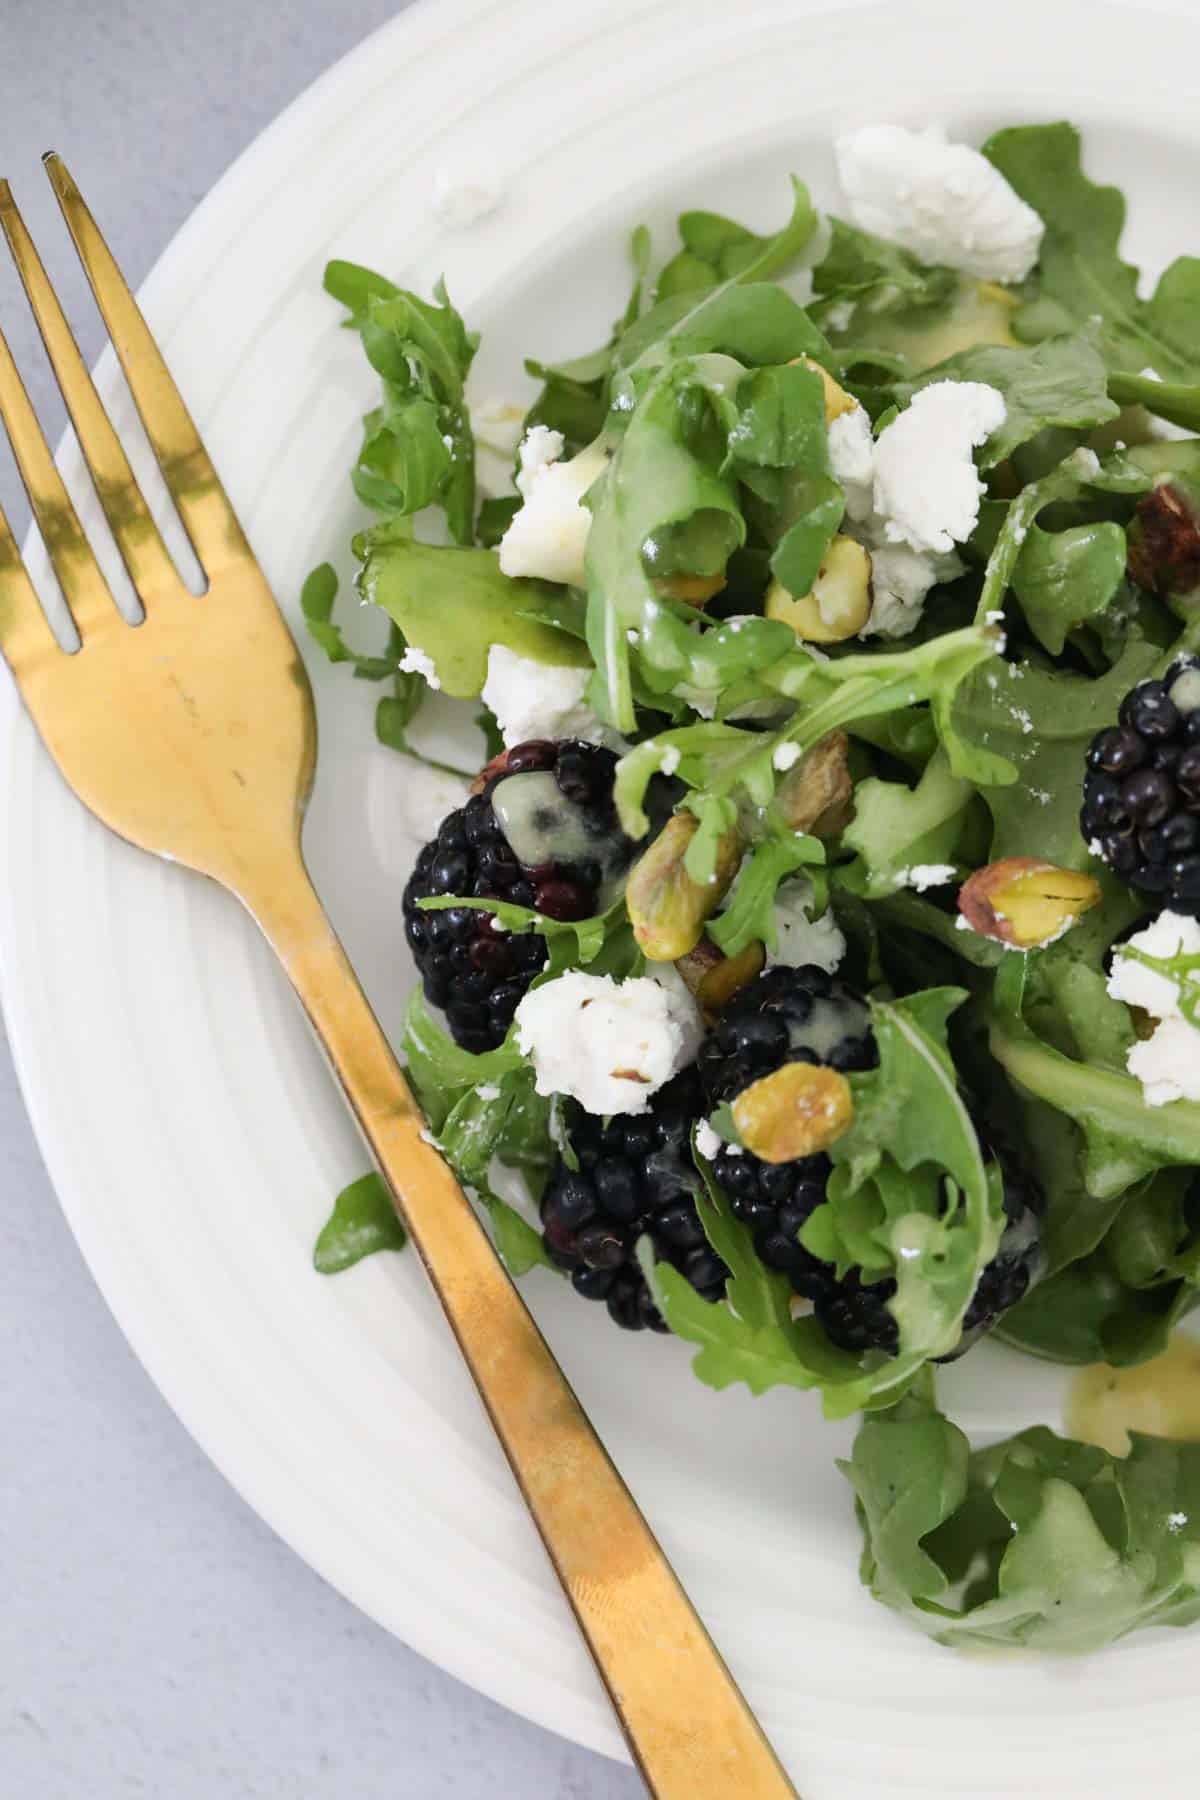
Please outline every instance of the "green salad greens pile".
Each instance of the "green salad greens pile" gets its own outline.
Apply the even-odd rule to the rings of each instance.
[[[936,1409],[934,1374],[975,1340],[972,1308],[984,1275],[1009,1253],[1002,1143],[1041,1198],[1021,1297],[994,1321],[1007,1346],[1066,1364],[1122,1367],[1154,1358],[1200,1297],[1200,1085],[1162,1097],[1135,1071],[1156,1019],[1113,991],[1113,953],[1151,963],[1176,996],[1171,1026],[1200,1064],[1200,954],[1137,951],[1138,935],[1165,909],[1079,816],[1090,747],[1144,685],[1179,679],[1200,643],[1200,259],[1182,256],[1146,297],[1122,260],[1123,200],[1084,173],[1078,134],[1066,123],[1001,130],[982,148],[990,168],[1042,223],[1038,252],[1023,279],[996,284],[844,218],[823,218],[794,176],[789,211],[774,235],[696,210],[679,219],[679,246],[654,275],[644,228],[632,235],[633,290],[606,343],[566,363],[528,362],[534,397],[497,457],[496,412],[468,401],[476,339],[440,284],[431,301],[344,262],[329,265],[325,287],[344,309],[380,384],[351,477],[373,519],[354,538],[358,595],[387,618],[383,649],[360,652],[337,621],[337,579],[323,564],[304,585],[303,612],[314,639],[334,662],[379,685],[379,737],[420,760],[414,724],[433,689],[464,702],[481,735],[477,767],[514,743],[496,672],[570,692],[554,724],[524,736],[588,739],[617,751],[612,797],[621,831],[643,857],[586,917],[554,917],[482,890],[419,902],[427,918],[486,912],[497,932],[544,942],[530,991],[583,972],[618,985],[675,961],[686,980],[701,959],[735,993],[768,968],[811,962],[813,944],[838,941],[838,980],[863,997],[868,1063],[831,1074],[839,1127],[812,1139],[824,1195],[793,1237],[854,1295],[880,1291],[887,1339],[861,1346],[829,1332],[755,1234],[719,1173],[733,1155],[764,1156],[738,1099],[711,1106],[692,1135],[691,1203],[726,1277],[718,1299],[643,1236],[629,1254],[668,1328],[693,1346],[696,1376],[713,1387],[817,1389],[827,1416],[864,1415],[846,1471],[865,1540],[861,1577],[878,1599],[942,1642],[1083,1651],[1145,1625],[1200,1617],[1200,1446],[1135,1435],[1128,1456],[1057,1436],[1041,1426],[977,1449]],[[577,1169],[578,1096],[550,1090],[519,1019],[482,1052],[460,1042],[418,987],[403,1054],[431,1133],[472,1194],[513,1273],[564,1264],[539,1226],[546,1183]],[[340,1197],[316,1254],[326,1272],[403,1240],[375,1176]],[[804,780],[836,763],[837,779],[814,805]],[[1105,788],[1105,831],[1133,830]],[[722,1003],[690,979],[713,1032]],[[1181,811],[1172,856],[1199,839]]]

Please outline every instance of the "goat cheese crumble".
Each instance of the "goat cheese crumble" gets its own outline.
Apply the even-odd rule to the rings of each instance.
[[[405,650],[400,662],[399,667],[402,672],[413,673],[422,676],[430,688],[436,690],[440,689],[441,682],[432,659],[426,652],[415,646],[408,646]]]
[[[501,644],[493,644],[489,651],[486,678],[480,695],[484,705],[493,713],[506,748],[529,740],[570,738],[612,745],[616,740],[583,699],[591,671],[586,667],[566,666],[529,659]]]
[[[919,132],[895,125],[872,125],[841,136],[835,141],[835,161],[851,221],[859,228],[899,243],[926,263],[947,266],[992,282],[1019,282],[1029,274],[1037,259],[1044,231],[1042,220],[980,151],[949,141],[943,128],[934,124]]]
[[[900,885],[922,893],[929,889],[949,885],[954,879],[956,871],[954,865],[944,864],[914,865],[900,872],[899,877]]]
[[[1162,960],[1200,953],[1200,920],[1166,910],[1116,951],[1108,983],[1109,994],[1141,1009],[1159,1021],[1149,1039],[1139,1040],[1127,1053],[1126,1070],[1140,1081],[1147,1104],[1158,1107],[1180,1099],[1200,1100],[1200,1032],[1182,1012],[1180,981],[1137,960],[1136,952]]]
[[[846,952],[846,941],[830,909],[814,919],[808,916],[814,897],[813,885],[806,877],[802,877],[785,885],[777,894],[775,912],[777,940],[775,949],[767,952],[766,966],[800,967],[813,964],[831,974],[838,966]]]
[[[560,433],[539,425],[527,434],[521,445],[517,485],[523,501],[500,542],[498,552],[501,571],[510,576],[528,576],[580,587],[586,586],[585,553],[592,516],[581,500],[606,467],[607,453],[600,445],[592,445],[567,462],[560,460],[565,443]]]
[[[569,1095],[596,1116],[646,1112],[655,1093],[695,1056],[704,1032],[698,1009],[652,979],[640,976],[619,984],[610,977],[571,971],[528,992],[515,1013],[518,1047],[532,1059],[538,1093]]]
[[[946,553],[969,538],[977,523],[984,488],[971,454],[1003,424],[1007,410],[1001,393],[984,383],[946,380],[932,383],[916,393],[908,407],[879,435],[874,452],[874,512],[883,519],[883,538],[922,553]]]

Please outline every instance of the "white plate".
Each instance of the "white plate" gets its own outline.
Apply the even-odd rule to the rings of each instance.
[[[1147,91],[1135,77],[1147,31],[1177,69],[1200,65],[1200,29],[1095,5],[1012,0],[998,13],[957,3],[813,8],[779,0],[626,0],[573,8],[554,0],[443,0],[408,13],[332,71],[242,158],[175,241],[146,286],[144,301],[283,605],[290,611],[307,567],[345,545],[356,516],[345,476],[372,381],[318,283],[329,254],[353,255],[422,287],[445,270],[453,296],[485,334],[476,392],[523,392],[519,357],[588,349],[624,302],[624,232],[647,218],[662,249],[681,205],[719,206],[766,227],[784,215],[789,168],[829,196],[831,127],[854,119],[939,117],[974,139],[1001,122],[1068,115],[1086,128],[1089,168],[1126,186],[1134,203],[1129,252],[1152,267],[1195,245],[1195,104],[1187,82]],[[334,1190],[364,1165],[354,1134],[268,954],[224,895],[109,838],[67,795],[7,688],[0,699],[4,868],[0,934],[6,1012],[28,1103],[63,1206],[118,1320],[173,1407],[246,1498],[330,1581],[415,1648],[492,1696],[581,1742],[620,1755],[613,1721],[414,1258],[381,1257],[332,1282],[311,1273],[310,1248]],[[808,1800],[1125,1794],[1151,1768],[1158,1795],[1193,1795],[1200,1748],[1195,1637],[1148,1635],[1086,1664],[958,1656],[928,1644],[866,1598],[856,1580],[857,1538],[847,1491],[833,1464],[851,1430],[823,1426],[806,1396],[713,1395],[691,1380],[684,1346],[622,1335],[545,1273],[529,1280],[529,1300]],[[409,971],[402,951],[398,886],[412,852],[410,767],[372,743],[371,693],[305,646],[322,723],[320,775],[307,838],[316,879],[386,1024],[396,1027]],[[977,1434],[1058,1418],[1061,1387],[1049,1369],[986,1345],[943,1381],[950,1409]],[[429,202],[441,170],[502,185],[503,206],[468,232],[439,228]]]

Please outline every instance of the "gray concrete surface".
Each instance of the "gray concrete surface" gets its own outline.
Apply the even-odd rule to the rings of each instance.
[[[644,1790],[631,1773],[527,1725],[453,1681],[363,1619],[271,1535],[193,1445],[138,1366],[93,1286],[59,1212],[26,1120],[7,1050],[0,1039],[0,1789],[3,1800],[317,1800],[632,1800]],[[398,7],[389,0],[0,0],[0,173],[14,180],[30,224],[46,246],[90,356],[100,343],[36,160],[50,146],[69,157],[135,284],[224,167],[303,86]],[[10,270],[0,267],[0,317],[46,418],[62,418]],[[0,457],[0,500],[18,516],[11,465]]]

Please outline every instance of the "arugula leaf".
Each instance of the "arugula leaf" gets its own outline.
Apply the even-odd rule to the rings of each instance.
[[[1107,674],[1094,678],[999,661],[965,681],[955,702],[955,717],[964,732],[991,753],[1004,757],[1020,774],[1016,785],[986,787],[981,791],[996,826],[988,861],[1016,854],[1037,856],[1061,867],[1084,869],[1090,861],[1078,824],[1080,781],[1086,746],[1106,722],[1115,722],[1119,705],[1126,692],[1153,669],[1161,652],[1132,634],[1121,657]]]
[[[952,715],[955,695],[972,671],[995,659],[998,634],[989,623],[933,637],[905,651],[864,653],[817,660],[793,639],[788,654],[757,674],[737,700],[781,697],[799,704],[791,720],[772,733],[715,721],[668,730],[636,747],[619,763],[614,796],[624,830],[636,840],[650,828],[642,802],[650,781],[660,768],[664,752],[678,751],[677,775],[690,787],[701,789],[712,798],[741,797],[755,807],[769,807],[776,787],[775,756],[785,744],[808,750],[831,731],[928,702],[954,773],[976,781],[1001,778],[1012,766],[981,745],[968,742]]]
[[[389,1192],[380,1176],[374,1170],[351,1183],[338,1194],[332,1213],[318,1236],[313,1253],[313,1266],[319,1273],[328,1275],[344,1270],[377,1251],[403,1249],[407,1242],[407,1233],[396,1212]]]
[[[978,458],[980,469],[990,470],[1050,426],[1084,432],[1117,417],[1120,408],[1108,394],[1106,367],[1092,327],[1083,332],[1051,338],[1030,349],[981,344],[959,352],[928,369],[915,382],[893,386],[892,392],[897,404],[905,405],[915,392],[934,382],[950,380],[986,383],[1003,394],[1006,408],[1005,420],[983,446]]]
[[[406,642],[420,648],[433,662],[441,688],[452,697],[477,697],[485,684],[490,646],[499,643],[532,660],[565,666],[587,666],[588,655],[575,636],[557,627],[561,594],[551,584],[503,575],[494,551],[423,544],[386,522],[356,537],[355,548],[361,562],[358,582],[362,598],[381,607],[402,631]]]
[[[594,514],[585,556],[588,576],[587,639],[597,670],[588,694],[594,709],[626,735],[635,729],[633,665],[650,692],[666,694],[687,685],[716,693],[745,671],[776,661],[795,639],[788,626],[759,618],[696,634],[696,609],[661,597],[647,552],[698,521],[703,526],[707,553],[697,573],[717,571],[745,538],[746,527],[730,462],[779,452],[780,434],[790,442],[793,431],[776,416],[758,440],[748,424],[734,447],[726,443],[733,422],[746,420],[740,400],[728,417],[717,457],[688,441],[696,398],[706,402],[733,385],[741,396],[742,367],[728,357],[681,358],[657,372],[638,401],[609,465],[587,498]]]
[[[326,562],[315,567],[306,578],[301,588],[300,605],[310,635],[333,663],[351,662],[357,677],[370,680],[382,680],[397,673],[404,645],[393,643],[384,655],[357,653],[346,643],[341,629],[333,620],[332,615],[338,592],[338,579],[333,566]]]
[[[359,499],[382,512],[408,517],[435,502],[443,507],[452,536],[462,545],[472,542],[475,486],[474,444],[463,389],[478,342],[450,302],[442,282],[435,289],[435,303],[427,302],[357,265],[334,260],[325,268],[325,288],[351,310],[347,324],[358,332],[368,359],[382,380],[383,403],[365,416],[363,441],[352,478]]]
[[[1098,1199],[1118,1195],[1143,1176],[1165,1166],[1200,1164],[1200,1104],[1181,1100],[1159,1108],[1147,1105],[1139,1082],[1125,1074],[1075,1060],[1038,1037],[1025,1018],[1026,958],[1012,954],[1000,965],[995,982],[989,1037],[991,1053],[1016,1086],[1076,1120],[1088,1142],[1087,1187]]]
[[[957,285],[957,274],[951,269],[925,265],[898,245],[831,216],[829,244],[824,257],[813,269],[814,308],[818,321],[834,330],[829,311],[851,302],[862,309],[855,319],[855,337],[870,333],[872,319],[882,313],[935,306],[947,302]],[[864,326],[863,315],[871,315]]]
[[[522,1065],[521,1055],[511,1038],[494,1050],[478,1055],[462,1050],[436,1020],[419,985],[409,997],[401,1043],[406,1072],[432,1133],[438,1134],[461,1094],[481,1086],[495,1085]]]
[[[863,1421],[850,1460],[839,1465],[854,1489],[865,1545],[861,1576],[873,1595],[941,1643],[1070,1652],[1098,1649],[1144,1624],[1190,1624],[1200,1613],[1200,1446],[1135,1435],[1125,1460],[1037,1427],[982,1451],[971,1451],[965,1436],[936,1410],[929,1391]]]
[[[1200,433],[1200,385],[1172,383],[1141,375],[1121,373],[1109,376],[1110,395],[1123,406],[1140,405],[1152,414],[1167,419],[1185,429]],[[1200,302],[1200,277],[1196,284],[1196,298],[1192,303]]]
[[[606,913],[577,921],[562,921],[515,904],[490,898],[446,896],[419,899],[418,905],[423,912],[463,908],[487,912],[509,931],[520,934],[533,932],[550,940],[574,938],[575,942],[574,958],[581,966],[593,963],[600,954],[608,934],[620,922],[618,915],[623,913],[623,901],[619,899]]]
[[[1000,1320],[995,1333],[1013,1347],[1043,1359],[1076,1366],[1104,1363],[1117,1368],[1139,1364],[1163,1353],[1178,1323],[1200,1302],[1200,1290],[1180,1278],[1141,1290],[1132,1287],[1114,1265],[1114,1256],[1107,1242],[1102,1248],[1042,1281]],[[1118,1225],[1128,1207],[1117,1214]]]
[[[963,828],[963,813],[974,792],[972,784],[953,775],[946,752],[939,749],[931,758],[915,788],[871,777],[858,781],[854,793],[855,817],[843,833],[843,845],[858,854],[858,861],[848,870],[839,871],[839,880],[873,901],[906,886],[905,875],[912,867],[953,863]]]
[[[820,351],[819,361],[830,356],[828,345],[801,307],[768,279],[799,255],[815,232],[819,218],[802,181],[792,176],[793,202],[790,220],[776,236],[762,240],[758,253],[717,285],[697,296],[694,291],[677,292],[661,299],[621,335],[616,346],[615,367],[654,366],[677,355],[719,349],[749,364],[784,363],[792,356]],[[748,303],[737,291],[742,284],[757,284]]]
[[[703,1160],[697,1155],[703,1186],[696,1198],[697,1211],[709,1243],[730,1270],[724,1299],[713,1304],[703,1299],[683,1276],[667,1262],[655,1262],[649,1239],[638,1242],[638,1258],[658,1305],[673,1332],[701,1348],[692,1365],[697,1377],[718,1391],[741,1381],[756,1395],[781,1384],[802,1389],[822,1387],[827,1417],[846,1417],[869,1399],[873,1380],[848,1353],[831,1344],[813,1317],[791,1317],[791,1289],[786,1277],[768,1269],[754,1251],[750,1235],[734,1214]]]
[[[740,869],[726,907],[708,924],[707,935],[730,957],[736,956],[756,940],[773,950],[777,947],[776,896],[780,883],[800,868],[825,864],[825,846],[816,838],[802,833],[770,835],[755,847]]]
[[[1021,197],[1039,213],[1046,226],[1031,305],[1016,317],[1017,334],[1035,338],[1098,318],[1100,345],[1111,370],[1138,370],[1151,365],[1165,382],[1195,382],[1200,376],[1200,258],[1180,257],[1167,269],[1149,300],[1138,297],[1139,272],[1119,256],[1126,206],[1118,189],[1094,185],[1082,171],[1079,132],[1067,123],[1004,129],[990,138],[982,150]]]
[[[661,270],[655,285],[656,298],[661,301],[682,293],[692,294],[707,293],[722,282],[735,279],[756,263],[759,278],[781,269],[808,242],[802,220],[793,220],[792,238],[795,242],[795,253],[790,242],[775,250],[775,261],[770,254],[779,239],[760,236],[737,222],[706,210],[681,213],[677,224],[683,247]]]
[[[877,1069],[849,1077],[855,1105],[852,1126],[829,1148],[834,1167],[827,1198],[801,1231],[801,1243],[843,1267],[858,1263],[872,1274],[894,1273],[898,1289],[889,1304],[899,1326],[899,1354],[875,1393],[902,1388],[926,1360],[954,1350],[981,1271],[996,1253],[1004,1218],[998,1179],[988,1178],[973,1123],[959,1092],[946,1038],[948,1016],[967,997],[963,989],[933,989],[894,1003],[873,998],[871,1010],[879,1061]]]

